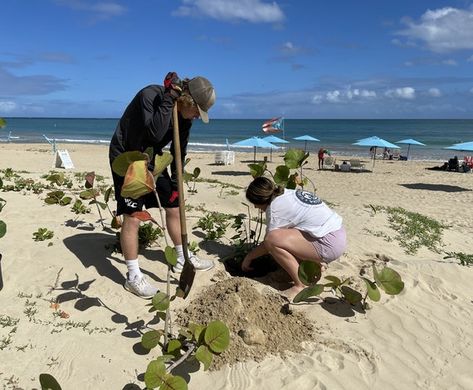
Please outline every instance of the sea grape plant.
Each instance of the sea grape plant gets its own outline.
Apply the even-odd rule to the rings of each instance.
[[[298,186],[304,188],[309,182],[313,185],[313,190],[315,193],[315,186],[308,178],[303,176],[303,166],[308,163],[307,159],[309,154],[300,149],[289,149],[284,156],[284,165],[277,166],[274,173],[269,170],[265,161],[258,163],[249,164],[250,172],[254,179],[255,177],[263,176],[267,171],[271,176],[275,183],[289,189],[294,189]],[[294,169],[295,171],[290,171]]]
[[[147,388],[152,389],[157,388],[164,389],[187,390],[187,384],[184,378],[172,375],[171,371],[187,359],[193,356],[204,364],[204,369],[208,368],[212,360],[213,354],[220,353],[228,347],[229,341],[229,331],[227,326],[220,321],[216,321],[205,326],[199,325],[190,325],[188,329],[182,329],[178,336],[172,334],[169,306],[171,301],[175,299],[179,292],[171,296],[170,291],[170,267],[177,264],[177,254],[174,248],[168,245],[167,236],[163,234],[166,242],[165,255],[168,266],[166,292],[159,292],[153,297],[150,312],[156,312],[155,321],[164,320],[164,330],[151,330],[143,335],[142,344],[146,349],[151,349],[160,344],[163,355],[149,363],[145,375],[145,381]],[[132,152],[126,152],[116,158],[112,164],[113,172],[125,177],[121,195],[136,198],[153,191],[158,202],[164,233],[165,231],[165,224],[161,206],[155,186],[155,178],[172,162],[172,156],[167,152],[155,157],[154,169],[152,173],[148,170],[149,158],[148,153]],[[132,214],[142,221],[152,219],[147,211]]]
[[[299,266],[298,273],[299,278],[306,287],[295,296],[293,300],[294,303],[305,301],[310,297],[317,296],[326,291],[330,291],[334,292],[336,296],[343,299],[353,305],[361,303],[363,308],[367,308],[367,297],[377,303],[381,297],[381,290],[390,295],[398,295],[404,288],[404,283],[398,273],[394,270],[386,266],[379,272],[374,263],[372,267],[374,281],[362,276],[366,286],[366,290],[364,295],[348,285],[352,278],[342,280],[336,276],[328,275],[324,277],[328,282],[322,284],[318,283],[321,278],[321,267],[319,263],[310,261],[302,261]]]

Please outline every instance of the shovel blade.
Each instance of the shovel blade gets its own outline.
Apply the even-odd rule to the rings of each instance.
[[[184,263],[183,269],[180,276],[178,287],[178,291],[177,295],[182,298],[185,299],[188,295],[192,287],[196,272],[195,268],[189,260]]]

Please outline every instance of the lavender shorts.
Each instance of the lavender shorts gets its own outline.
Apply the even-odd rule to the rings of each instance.
[[[321,238],[315,238],[304,232],[304,237],[313,244],[317,253],[321,256],[322,260],[328,263],[333,261],[337,259],[342,255],[346,248],[347,244],[346,232],[344,227],[340,228],[340,229],[330,233]]]

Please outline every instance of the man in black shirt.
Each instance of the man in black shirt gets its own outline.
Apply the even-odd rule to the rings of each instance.
[[[164,86],[150,85],[140,90],[129,104],[118,123],[110,144],[109,154],[110,164],[122,153],[130,151],[143,151],[152,146],[155,155],[162,153],[162,149],[171,142],[170,151],[174,156],[173,133],[173,105],[177,103],[182,162],[184,163],[192,120],[200,117],[204,123],[208,123],[208,109],[215,103],[215,92],[211,83],[205,77],[197,77],[181,81],[175,72],[169,72],[164,81]],[[158,290],[149,284],[139,268],[138,255],[138,233],[140,220],[130,214],[142,210],[143,206],[147,208],[158,207],[155,195],[151,193],[137,199],[120,197],[124,178],[117,175],[112,171],[117,202],[117,215],[124,215],[120,238],[121,247],[128,270],[125,289],[143,298],[151,298]],[[176,166],[174,161],[171,165],[171,176],[166,169],[156,180],[156,187],[161,205],[165,208],[167,229],[177,251],[178,262],[172,271],[177,272],[182,271],[184,260],[179,217]],[[211,260],[200,259],[189,253],[189,259],[197,270],[210,270],[214,265]]]

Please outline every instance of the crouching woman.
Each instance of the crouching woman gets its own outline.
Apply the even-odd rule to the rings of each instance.
[[[268,252],[274,259],[290,276],[294,285],[283,293],[291,299],[305,287],[298,277],[299,261],[313,261],[319,263],[329,263],[339,258],[345,250],[347,242],[345,229],[342,224],[342,218],[315,195],[307,191],[286,189],[276,185],[269,179],[265,177],[257,177],[247,188],[246,197],[255,207],[265,212],[267,226],[264,241],[247,254],[242,263],[242,270],[247,272],[252,270],[252,261]]]

